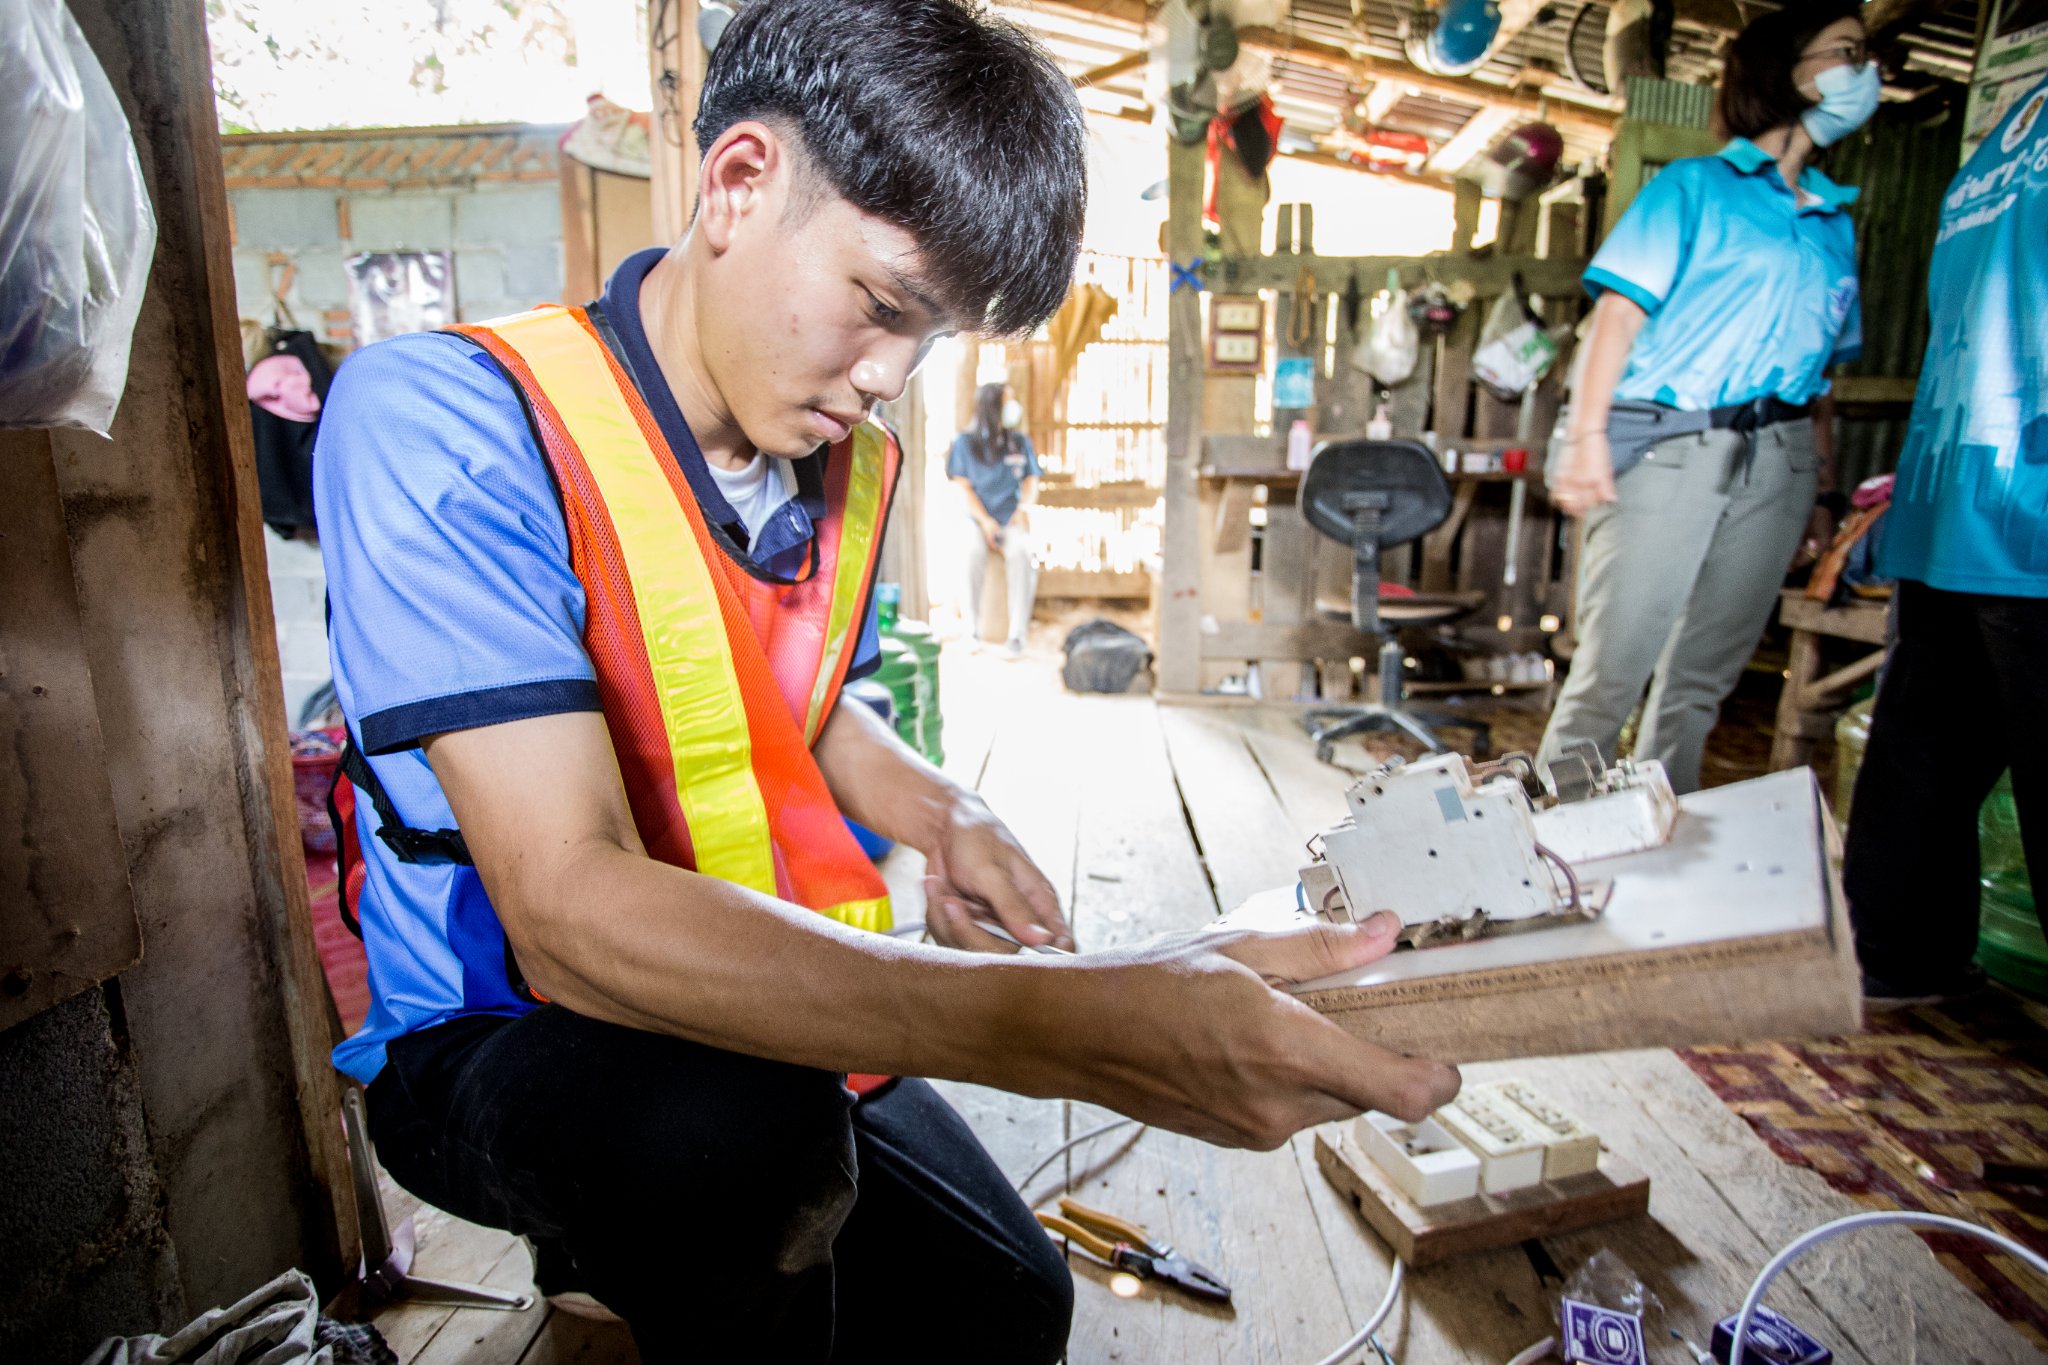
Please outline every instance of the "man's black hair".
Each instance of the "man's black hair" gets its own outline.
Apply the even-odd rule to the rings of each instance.
[[[918,244],[921,266],[953,323],[991,335],[1022,335],[1053,314],[1069,290],[1079,248],[1086,199],[1085,136],[1082,112],[1070,82],[1041,47],[1019,27],[959,0],[750,0],[725,30],[709,66],[693,127],[701,156],[732,125],[751,118],[797,133],[803,159],[853,206],[907,231]]]
[[[1717,130],[1723,136],[1753,138],[1798,119],[1815,101],[1798,90],[1793,75],[1820,31],[1843,19],[1861,19],[1861,0],[1801,0],[1764,15],[1742,29],[1726,53],[1715,113]]]

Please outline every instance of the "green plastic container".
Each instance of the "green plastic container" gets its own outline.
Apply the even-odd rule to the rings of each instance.
[[[1869,739],[1875,698],[1866,698],[1852,706],[1843,714],[1835,729],[1836,753],[1833,805],[1836,820],[1845,830],[1850,820],[1850,810],[1855,784]]]
[[[913,648],[908,644],[891,636],[884,636],[881,641],[882,661],[872,678],[890,692],[895,713],[896,730],[900,737],[929,760],[938,762],[926,741],[927,728],[933,723],[927,719],[937,714],[930,693],[929,681]]]
[[[2038,919],[2025,860],[2009,772],[2002,777],[1980,812],[1980,938],[1977,959],[1991,978],[2029,994],[2048,997],[2048,944]]]
[[[934,765],[943,763],[942,720],[939,680],[940,645],[927,623],[909,620],[899,620],[884,629],[885,638],[905,646],[915,658],[921,685],[919,696],[920,708],[914,732],[904,731],[904,738]]]

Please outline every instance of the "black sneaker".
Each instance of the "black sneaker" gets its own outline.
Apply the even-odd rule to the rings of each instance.
[[[1862,991],[1866,1008],[1881,1011],[1945,1005],[1963,1002],[1981,995],[1987,987],[1987,978],[1981,967],[1973,963],[1957,975],[1940,984],[1929,986],[1908,986],[1888,981],[1866,972],[1862,976]]]

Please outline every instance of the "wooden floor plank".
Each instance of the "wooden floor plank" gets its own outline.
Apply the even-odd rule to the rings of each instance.
[[[545,1301],[537,1298],[533,1306],[521,1312],[475,1309],[455,1309],[439,1331],[412,1360],[412,1365],[514,1365],[541,1331],[551,1312]],[[523,1243],[513,1239],[495,1265],[475,1281],[489,1287],[533,1293],[532,1258]]]
[[[1298,832],[1248,745],[1244,729],[1228,712],[1216,709],[1161,706],[1159,712],[1178,793],[1192,823],[1218,906],[1228,911],[1252,895],[1287,883],[1306,859],[1306,831]]]
[[[423,1206],[415,1220],[416,1248],[413,1272],[435,1279],[473,1283],[491,1273],[509,1254],[524,1258],[524,1250],[510,1233],[469,1223],[431,1206]],[[373,1319],[400,1361],[409,1361],[421,1354],[443,1329],[457,1310],[442,1305],[400,1302],[380,1310]]]
[[[1231,1283],[1236,1295],[1234,1312],[1213,1309],[1170,1289],[1145,1284],[1130,1298],[1119,1298],[1087,1259],[1076,1252],[1077,1306],[1070,1356],[1073,1361],[1179,1361],[1284,1362],[1300,1359],[1305,1341],[1335,1343],[1345,1334],[1343,1307],[1311,1206],[1288,1154],[1228,1151],[1154,1129],[1132,1145],[1126,1156],[1080,1183],[1076,1197],[1137,1221]],[[1089,756],[1089,780],[1079,785],[1074,916],[1083,943],[1095,950],[1137,941],[1163,931],[1199,927],[1217,910],[1175,789],[1167,745],[1153,704],[1146,698],[1092,698],[1075,710],[1073,738]]]
[[[546,1323],[524,1354],[516,1358],[518,1365],[639,1365],[640,1357],[629,1330],[619,1324],[596,1322],[559,1312],[551,1313]],[[678,1331],[687,1331],[687,1324],[678,1323]]]
[[[1838,1360],[1860,1356],[1878,1362],[1907,1358],[1996,1362],[2040,1360],[2040,1354],[1948,1271],[1916,1236],[1899,1229],[1879,1229],[1830,1242],[1786,1273],[1816,1305]],[[1645,1116],[1628,1141],[1647,1148],[1656,1137],[1671,1143],[1671,1164],[1693,1175],[1756,1239],[1760,1253],[1737,1261],[1738,1298],[1768,1254],[1821,1223],[1862,1209],[1832,1189],[1817,1174],[1782,1162],[1672,1052],[1613,1053],[1605,1061],[1613,1092],[1627,1096]],[[1539,1078],[1543,1067],[1569,1071],[1568,1063],[1557,1061],[1524,1068]]]

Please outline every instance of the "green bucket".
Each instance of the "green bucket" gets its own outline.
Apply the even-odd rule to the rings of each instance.
[[[2048,944],[2037,916],[2026,863],[2009,772],[2002,777],[1980,811],[1980,936],[1977,959],[1991,978],[2030,994],[2048,998]]]
[[[939,688],[939,643],[927,623],[909,620],[897,620],[885,633],[885,640],[903,646],[915,660],[919,683],[917,721],[914,734],[906,730],[903,737],[935,765],[943,762],[942,731],[942,713]]]

